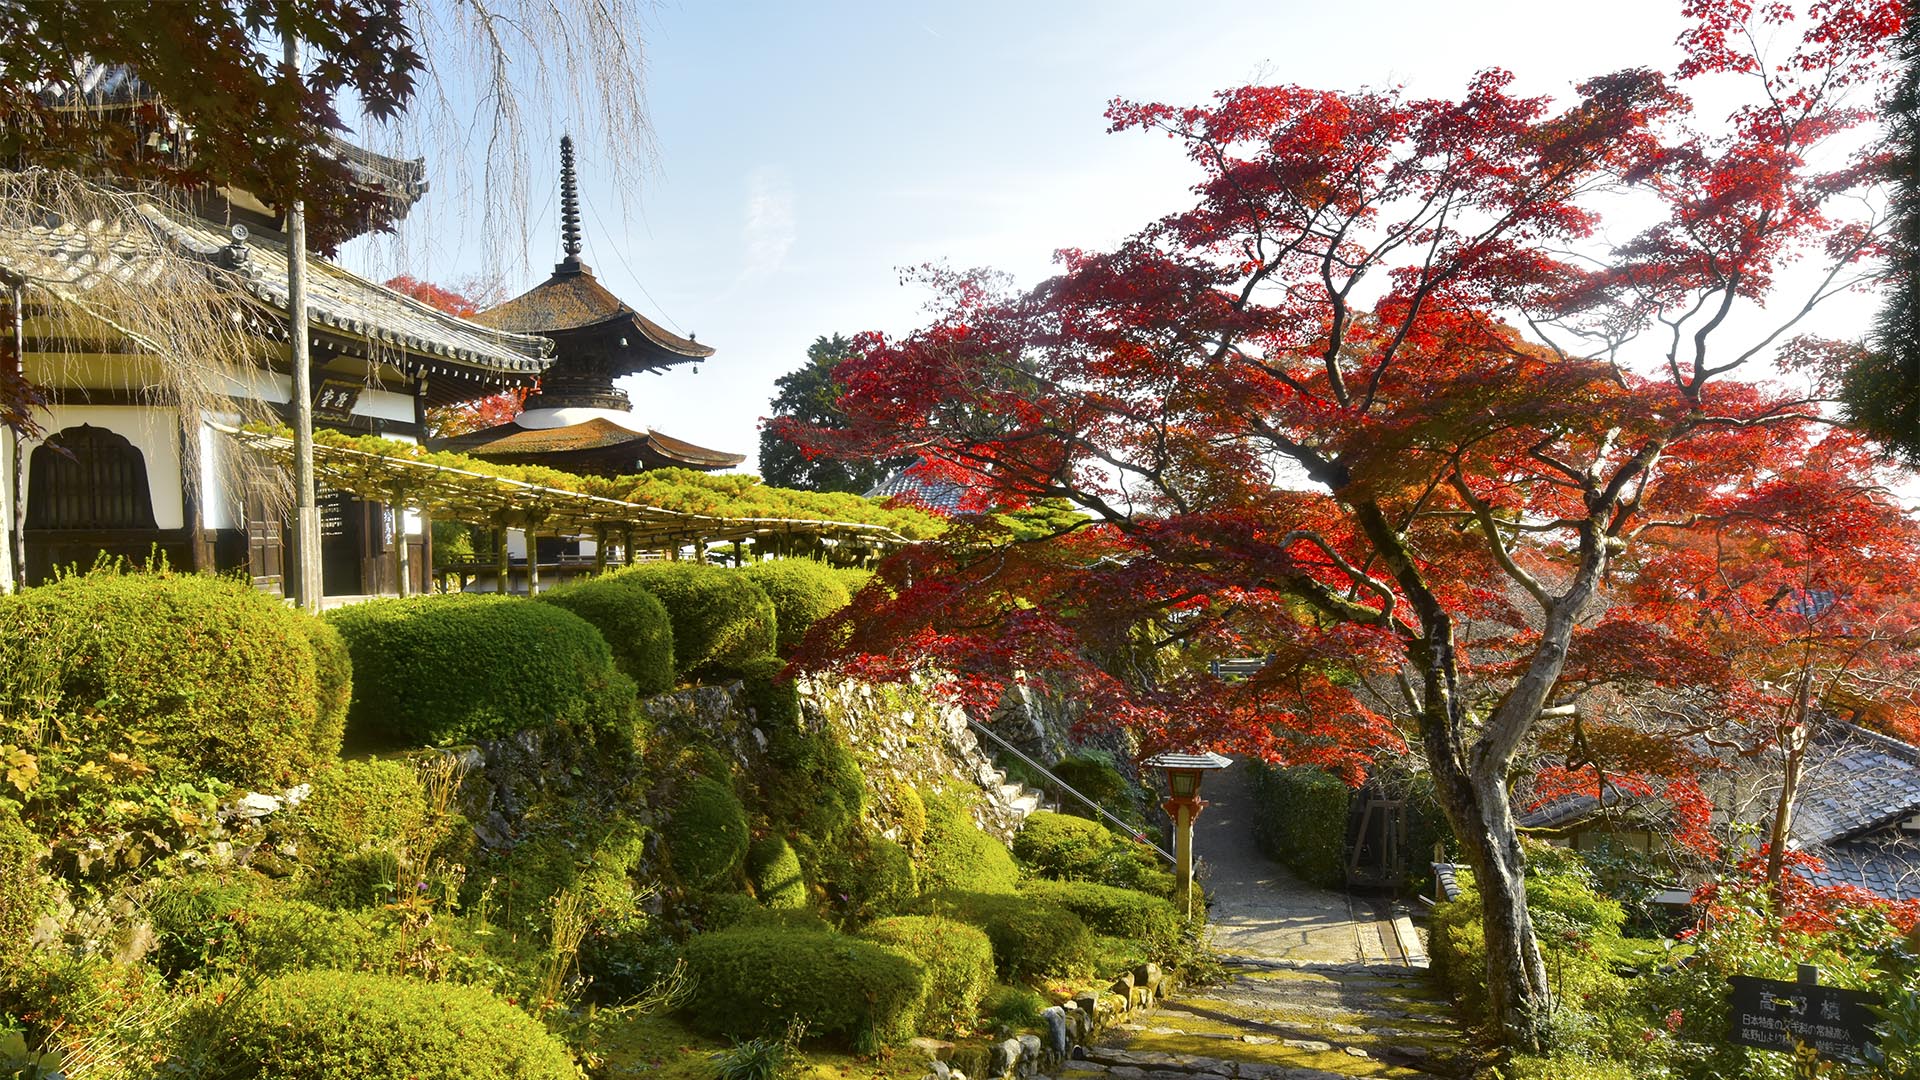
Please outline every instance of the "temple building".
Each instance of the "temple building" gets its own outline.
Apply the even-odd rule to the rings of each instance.
[[[6,318],[7,354],[45,402],[33,415],[37,435],[0,431],[0,586],[40,584],[64,567],[88,567],[103,555],[145,564],[163,556],[175,569],[247,571],[259,588],[282,593],[287,565],[284,480],[238,483],[237,450],[218,430],[246,419],[286,419],[293,409],[285,209],[259,193],[222,189],[167,202],[129,191],[108,220],[70,221],[48,212],[31,224],[0,229],[0,308]],[[315,427],[413,441],[424,439],[426,408],[532,385],[550,364],[550,340],[460,319],[312,256],[306,282]],[[335,489],[319,491],[323,591],[330,598],[422,590],[431,561],[430,532],[418,514]],[[125,303],[128,282],[156,280],[155,306],[198,292],[233,310],[240,331],[225,358],[198,358],[219,390],[212,401],[182,403],[156,353],[103,317],[101,303]],[[332,139],[325,151],[348,166],[357,183],[400,215],[426,192],[422,162],[394,159]],[[124,69],[95,67],[64,91],[96,103],[154,102],[150,90]]]
[[[714,348],[667,331],[609,292],[581,259],[580,215],[571,139],[561,138],[562,233],[564,257],[547,280],[527,292],[473,317],[478,323],[518,335],[539,335],[554,342],[554,360],[520,414],[505,424],[436,442],[433,446],[507,464],[541,465],[569,472],[613,477],[668,466],[710,471],[741,465],[745,455],[709,449],[660,433],[634,417],[630,395],[615,385],[616,379],[646,372],[660,374],[680,364],[696,364],[714,354]]]

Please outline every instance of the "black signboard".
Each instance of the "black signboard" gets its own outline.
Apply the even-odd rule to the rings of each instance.
[[[1859,1063],[1866,1060],[1866,1048],[1877,1039],[1873,1028],[1879,1019],[1873,1008],[1884,1004],[1880,994],[1818,985],[1811,971],[1803,971],[1801,981],[1793,982],[1744,976],[1731,976],[1732,992],[1730,1005],[1731,1041],[1737,1045],[1791,1052],[1799,1045],[1812,1047],[1821,1058]]]
[[[351,419],[352,411],[365,387],[363,384],[329,378],[322,381],[316,389],[313,410],[315,419],[336,423],[348,423]]]

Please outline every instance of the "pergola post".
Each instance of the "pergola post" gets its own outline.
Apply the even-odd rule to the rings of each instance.
[[[676,562],[680,561],[680,548],[681,542],[679,536],[667,537],[667,561]]]
[[[605,573],[607,566],[606,551],[608,536],[608,530],[605,524],[596,524],[595,529],[595,535],[596,547],[594,568],[596,575]]]
[[[406,511],[401,494],[396,493],[391,505],[393,516],[392,536],[397,594],[402,597],[411,596],[410,559],[406,526]]]
[[[536,596],[539,591],[539,565],[537,528],[534,522],[530,520],[524,531],[527,554],[528,597]]]
[[[632,566],[635,562],[634,537],[632,525],[628,525],[623,528],[622,541],[622,554],[624,566]]]
[[[695,536],[694,541],[694,562],[703,565],[708,563],[707,546],[707,539],[703,536]]]
[[[510,564],[507,546],[507,530],[503,523],[494,527],[493,534],[496,562],[495,569],[497,594],[504,595],[510,591]]]

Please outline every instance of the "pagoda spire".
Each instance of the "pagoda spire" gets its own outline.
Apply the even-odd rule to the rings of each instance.
[[[561,166],[561,192],[562,204],[561,213],[563,248],[568,264],[578,265],[581,248],[580,215],[575,173],[573,144],[570,135],[562,135],[560,142]]]

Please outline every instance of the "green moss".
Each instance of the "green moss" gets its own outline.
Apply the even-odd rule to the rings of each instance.
[[[795,909],[808,907],[808,891],[799,859],[784,838],[767,837],[754,842],[749,848],[746,859],[747,874],[757,896],[764,905],[773,908]]]
[[[795,649],[814,623],[848,604],[850,593],[835,571],[822,563],[807,559],[780,559],[750,565],[742,571],[769,596],[776,612],[778,650],[785,654]]]
[[[558,605],[592,624],[608,642],[617,667],[632,679],[641,695],[654,695],[673,689],[675,675],[673,624],[665,608],[657,597],[631,576],[607,575],[560,587],[538,596],[540,602]]]
[[[1013,893],[1018,881],[1018,869],[1006,847],[976,827],[967,812],[966,804],[954,795],[928,793],[922,796],[927,816],[920,875],[922,889],[927,892],[944,891]]]
[[[777,637],[777,617],[771,599],[742,572],[694,563],[653,563],[634,567],[613,575],[614,580],[636,583],[660,600],[672,620],[676,671],[682,680],[729,668],[774,653]]]
[[[683,883],[697,889],[708,888],[731,876],[738,869],[748,847],[748,829],[744,807],[728,786],[706,777],[696,777],[685,786],[671,817],[666,835],[671,865]]]
[[[458,595],[375,600],[338,609],[325,616],[343,636],[353,659],[354,696],[348,719],[349,742],[366,747],[442,746],[504,736],[530,728],[561,724],[605,730],[631,725],[636,691],[632,680],[615,669],[608,644],[591,624],[559,606],[511,597]]]
[[[837,1039],[865,1051],[901,1041],[914,1033],[927,990],[927,967],[907,954],[879,944],[830,933],[763,926],[746,926],[695,937],[688,942],[685,956],[694,988],[681,1013],[699,1028],[716,1034],[749,1037],[780,1034],[791,1020],[804,1020],[813,1037]]]
[[[35,923],[52,909],[52,898],[40,868],[48,849],[11,808],[0,803],[0,960],[22,953]]]
[[[431,984],[393,976],[339,972],[299,972],[266,980],[228,1024],[230,1076],[238,1080],[273,1077],[277,1080],[572,1080],[578,1074],[567,1049],[535,1020],[480,988],[441,983]]]
[[[260,790],[284,790],[339,750],[321,706],[321,689],[307,617],[237,580],[203,575],[98,571],[0,597],[0,742],[38,752],[55,749],[96,754],[126,752],[150,769],[155,791],[177,782],[198,783],[209,777]]]
[[[981,930],[957,921],[931,916],[904,916],[881,919],[861,931],[864,938],[894,947],[920,960],[928,970],[928,991],[920,1028],[930,1034],[953,1035],[972,1029],[981,999],[993,983],[995,968],[991,942]]]

